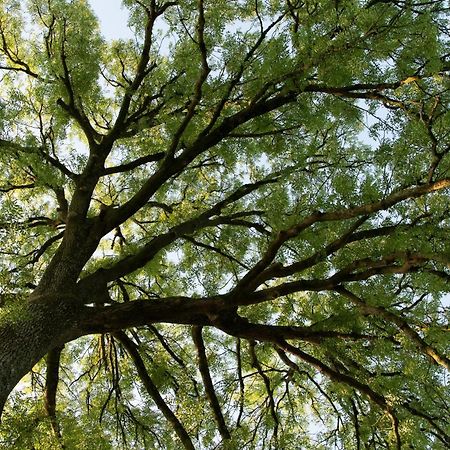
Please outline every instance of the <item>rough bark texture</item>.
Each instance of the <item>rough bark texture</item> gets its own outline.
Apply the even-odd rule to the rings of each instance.
[[[61,448],[64,449],[65,447],[62,437],[60,428],[56,412],[58,386],[59,382],[59,373],[61,354],[64,347],[62,346],[57,346],[48,353],[46,360],[46,375],[44,399],[44,405],[46,413],[50,420],[53,431],[60,444]]]
[[[66,295],[33,297],[22,305],[11,309],[5,313],[0,323],[0,412],[2,411],[7,397],[23,376],[27,374],[37,362],[49,352],[54,347],[72,339],[77,326],[77,313],[76,298]]]

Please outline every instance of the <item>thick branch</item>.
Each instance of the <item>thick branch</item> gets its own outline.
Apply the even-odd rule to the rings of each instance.
[[[198,363],[205,389],[206,395],[210,404],[220,434],[224,440],[230,440],[231,436],[222,413],[218,399],[215,392],[213,381],[212,381],[209,369],[205,346],[202,335],[202,327],[198,326],[193,326],[192,332],[193,340],[197,350]]]
[[[80,315],[80,335],[112,332],[126,328],[143,326],[154,323],[174,323],[196,325],[211,325],[209,315],[216,315],[222,307],[223,299],[211,297],[207,298],[169,297],[161,300],[137,300],[104,307],[85,307]]]
[[[62,438],[60,429],[56,414],[56,397],[59,378],[59,373],[60,357],[64,346],[60,346],[50,351],[47,355],[47,365],[44,400],[44,406],[51,423],[52,428],[56,436],[60,442],[62,448],[65,448],[62,442]]]
[[[261,277],[262,272],[273,262],[279,250],[284,243],[296,237],[305,230],[315,224],[322,222],[347,220],[355,217],[366,216],[382,210],[386,210],[398,203],[407,199],[416,198],[432,192],[444,189],[450,187],[450,179],[446,178],[436,182],[407,188],[395,192],[381,200],[351,208],[325,212],[315,212],[292,227],[278,232],[276,236],[258,263],[243,277],[234,290],[236,292],[244,290],[249,291],[256,289],[262,282],[278,272],[287,274],[296,272],[295,268],[303,269],[304,261],[287,269],[279,266],[274,267]],[[330,246],[326,251],[330,252],[334,251],[334,247],[339,248],[340,242],[338,241]],[[346,243],[344,235],[343,240],[342,244]],[[306,268],[310,262],[306,261]]]
[[[179,238],[192,233],[202,228],[209,226],[214,226],[223,223],[223,220],[228,221],[230,217],[224,217],[220,216],[221,211],[231,204],[239,200],[262,186],[274,182],[275,180],[270,179],[242,186],[223,200],[219,202],[198,216],[173,227],[168,231],[154,238],[147,244],[142,247],[133,254],[119,261],[107,269],[103,268],[86,277],[80,282],[81,286],[88,286],[102,282],[112,281],[130,273],[142,267],[154,257],[159,251],[172,243]],[[211,218],[215,216],[219,216],[216,218]]]

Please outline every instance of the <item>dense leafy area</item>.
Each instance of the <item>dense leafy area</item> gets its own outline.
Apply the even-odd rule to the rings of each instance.
[[[86,0],[2,0],[0,16],[0,174],[1,296],[0,323],[4,327],[34,327],[36,298],[45,304],[46,327],[51,333],[53,313],[72,306],[66,298],[75,298],[73,327],[68,335],[59,334],[41,348],[51,349],[10,395],[3,414],[0,441],[5,448],[65,449],[180,448],[275,449],[443,449],[449,446],[448,338],[450,141],[449,82],[449,13],[447,1],[393,0],[173,0],[124,0],[135,39],[107,41],[101,36],[96,18]]]

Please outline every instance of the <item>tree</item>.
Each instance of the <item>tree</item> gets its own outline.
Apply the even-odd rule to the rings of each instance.
[[[2,244],[0,331],[0,408],[3,412],[0,440],[6,448],[178,448],[250,448],[445,449],[449,444],[448,350],[449,232],[450,143],[448,6],[446,1],[356,0],[214,0],[124,0],[136,39],[105,42],[89,4],[83,0],[30,0],[26,6],[15,0],[3,0],[0,19],[1,54],[0,221]]]

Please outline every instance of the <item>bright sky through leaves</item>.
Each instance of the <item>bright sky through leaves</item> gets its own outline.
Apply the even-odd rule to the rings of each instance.
[[[115,1],[94,2],[100,25],[86,0],[0,0],[0,414],[0,447],[23,449],[164,449],[301,450],[441,450],[450,446],[448,372],[450,365],[446,295],[450,290],[450,37],[448,2],[437,0],[123,0],[129,14]]]
[[[128,11],[122,6],[122,2],[119,0],[88,0],[94,10],[95,13],[99,20],[102,33],[106,39],[130,38],[134,37],[132,31],[128,28],[127,23]]]

